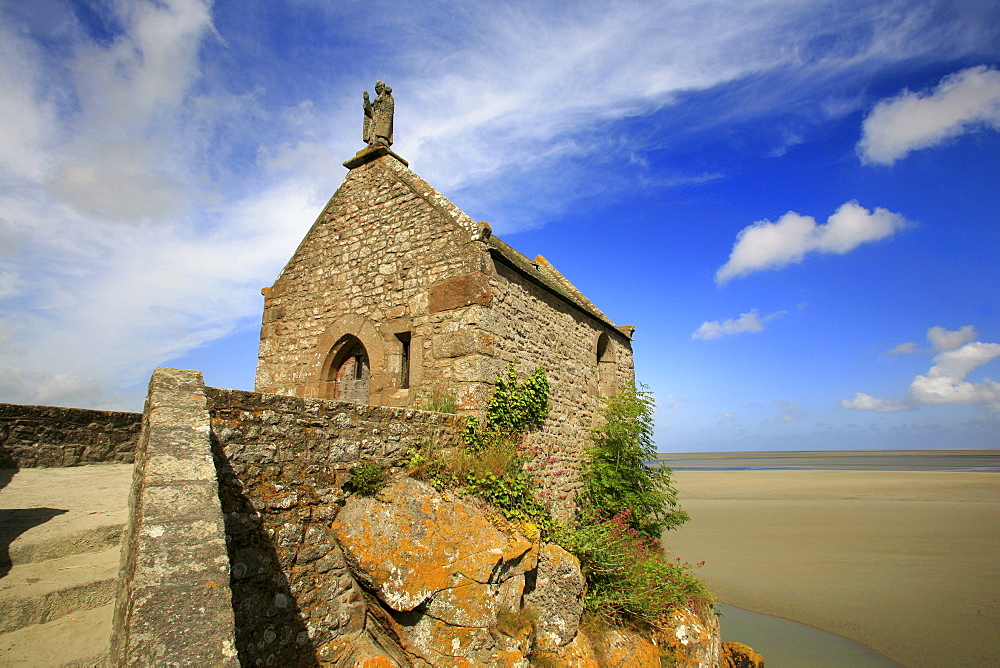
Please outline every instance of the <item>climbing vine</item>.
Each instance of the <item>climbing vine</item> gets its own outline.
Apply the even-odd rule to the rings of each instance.
[[[547,416],[550,388],[548,380],[543,369],[537,368],[529,378],[519,383],[513,364],[510,364],[506,378],[502,376],[496,380],[494,393],[487,404],[485,422],[481,424],[475,417],[470,417],[463,435],[468,449],[474,452],[484,449],[498,440],[520,440],[520,436],[529,431],[539,428]]]
[[[426,480],[439,490],[448,488],[479,497],[496,507],[506,519],[518,522],[531,522],[545,535],[556,528],[548,509],[535,498],[533,483],[524,467],[529,457],[523,442],[524,434],[539,428],[547,415],[550,387],[544,371],[539,367],[525,381],[519,381],[514,368],[511,364],[506,375],[497,379],[494,393],[487,405],[484,421],[471,416],[462,434],[465,446],[458,452],[438,451],[428,447],[411,454],[410,464],[413,474]]]

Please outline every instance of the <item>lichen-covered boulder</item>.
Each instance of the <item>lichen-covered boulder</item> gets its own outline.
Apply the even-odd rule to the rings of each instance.
[[[542,646],[536,646],[535,652],[533,656],[540,665],[546,665],[555,668],[597,668],[601,665],[593,646],[586,634],[580,629],[570,642],[564,645],[551,645],[546,648]],[[660,666],[657,662],[654,666]]]
[[[595,648],[600,664],[609,668],[652,668],[660,665],[660,649],[650,638],[629,628],[622,627],[606,629],[599,638],[595,639]]]
[[[392,484],[373,497],[353,496],[346,503],[331,526],[354,576],[372,590],[396,620],[398,633],[405,639],[404,650],[415,658],[437,666],[462,665],[518,665],[531,648],[530,626],[525,632],[508,635],[496,631],[497,619],[501,613],[518,614],[524,586],[524,573],[537,567],[538,544],[517,533],[499,530],[497,519],[475,504],[434,490],[429,485],[406,477]]]
[[[680,668],[715,668],[720,665],[722,650],[718,617],[710,606],[708,610],[700,611],[679,608],[672,611],[669,623],[660,636],[661,640],[673,654],[676,665]]]
[[[579,559],[555,544],[543,544],[540,549],[538,563],[533,590],[525,595],[525,605],[531,607],[537,615],[537,642],[543,648],[566,645],[576,637],[584,607],[585,580],[581,572]]]
[[[753,649],[746,645],[735,641],[723,642],[723,655],[722,668],[764,668],[764,660],[762,656],[756,653]]]

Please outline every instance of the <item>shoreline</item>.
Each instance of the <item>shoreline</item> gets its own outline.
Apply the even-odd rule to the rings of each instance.
[[[905,666],[1000,664],[1000,570],[995,557],[1000,551],[1000,478],[968,472],[804,470],[705,470],[673,473],[682,506],[693,516],[691,522],[664,536],[666,548],[688,562],[708,561],[699,574],[721,602],[746,610],[805,624],[861,644]]]
[[[856,668],[900,668],[901,664],[871,648],[838,634],[797,621],[742,608],[725,603],[716,603],[723,615],[721,622],[723,642],[734,640],[749,645],[767,661],[781,665],[807,665],[811,668],[841,668],[846,665]]]
[[[650,464],[665,465],[677,471],[686,470],[847,470],[870,471],[876,470],[915,471],[1000,472],[1000,450],[840,450],[836,451],[769,451],[690,453],[660,453]]]

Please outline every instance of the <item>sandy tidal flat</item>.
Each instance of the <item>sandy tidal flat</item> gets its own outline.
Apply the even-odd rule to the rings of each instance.
[[[700,574],[722,603],[805,623],[859,642],[906,666],[1000,666],[1000,474],[951,472],[819,471],[723,471],[675,471],[674,480],[692,521],[666,536],[666,547],[688,562],[707,561]]]

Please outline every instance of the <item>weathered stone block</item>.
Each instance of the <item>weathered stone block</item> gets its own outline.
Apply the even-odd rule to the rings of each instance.
[[[534,590],[525,597],[525,605],[531,606],[538,615],[537,631],[541,645],[545,647],[566,645],[576,636],[584,606],[585,581],[580,568],[579,560],[558,545],[543,544],[540,550]]]
[[[488,277],[480,272],[474,272],[466,275],[440,281],[432,286],[429,294],[427,310],[430,314],[476,304],[486,306],[492,304],[493,296]]]
[[[476,353],[484,355],[493,355],[492,336],[488,333],[467,329],[439,334],[432,337],[433,356],[438,359],[461,357]]]

